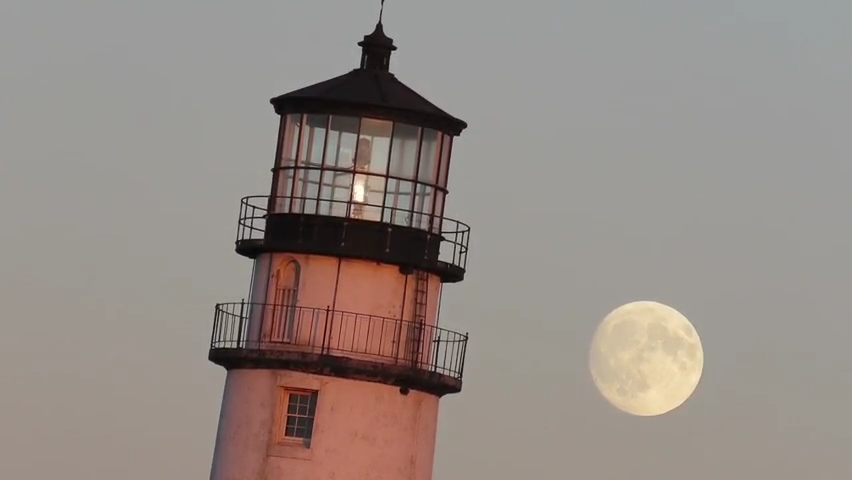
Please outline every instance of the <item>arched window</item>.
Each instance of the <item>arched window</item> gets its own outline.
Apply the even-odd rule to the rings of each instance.
[[[297,308],[300,277],[300,265],[295,259],[289,258],[279,263],[273,275],[272,310],[271,341],[276,342],[288,342],[292,341]]]

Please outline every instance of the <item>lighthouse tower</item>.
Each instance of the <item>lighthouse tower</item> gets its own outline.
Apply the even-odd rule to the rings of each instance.
[[[359,67],[343,75],[271,99],[280,121],[270,194],[242,199],[235,251],[254,262],[248,300],[216,305],[209,359],[227,370],[210,479],[217,480],[431,480],[440,397],[460,391],[468,335],[438,327],[442,286],[464,280],[470,227],[443,216],[453,140],[468,126],[401,83],[389,70],[394,43],[384,32],[381,20],[358,44],[362,50]]]

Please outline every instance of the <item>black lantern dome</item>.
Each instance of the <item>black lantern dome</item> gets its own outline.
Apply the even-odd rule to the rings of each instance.
[[[358,44],[362,49],[360,67],[340,76],[273,98],[271,102],[279,115],[295,111],[306,113],[342,113],[349,112],[360,115],[366,112],[373,116],[396,121],[402,121],[436,129],[451,135],[459,135],[467,126],[466,122],[451,115],[435,105],[396,78],[389,70],[391,54],[397,49],[392,40],[384,32],[383,23],[379,20],[373,32],[365,36]]]
[[[252,257],[264,252],[283,251],[365,259],[399,266],[404,273],[419,270],[439,275],[445,282],[461,281],[465,273],[469,232],[467,225],[445,217],[444,208],[453,140],[466,128],[467,124],[436,106],[398,80],[389,70],[391,54],[397,49],[379,21],[373,32],[363,37],[360,66],[348,73],[272,99],[272,103],[281,120],[271,195],[244,198],[236,251]]]

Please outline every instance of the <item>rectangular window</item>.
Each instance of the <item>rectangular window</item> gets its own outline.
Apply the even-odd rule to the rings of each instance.
[[[312,439],[318,392],[314,391],[294,390],[283,390],[282,399],[282,412],[280,426],[280,440],[284,442],[301,441],[309,447]]]

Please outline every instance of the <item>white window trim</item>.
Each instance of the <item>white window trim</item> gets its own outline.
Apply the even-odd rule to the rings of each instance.
[[[319,439],[317,427],[320,415],[320,407],[322,400],[321,387],[322,383],[319,379],[307,378],[299,375],[283,373],[278,376],[274,399],[276,406],[270,434],[267,455],[275,457],[302,459],[312,459],[313,446]],[[304,441],[300,439],[293,439],[285,437],[283,428],[286,422],[289,393],[317,393],[317,403],[310,446],[305,445]]]

